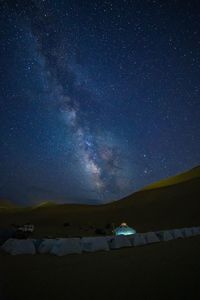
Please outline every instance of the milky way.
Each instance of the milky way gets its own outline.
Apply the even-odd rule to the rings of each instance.
[[[53,99],[59,111],[64,124],[70,130],[71,136],[71,143],[73,144],[74,150],[79,161],[80,167],[82,167],[85,177],[89,177],[90,187],[89,191],[93,190],[95,196],[103,201],[108,197],[117,197],[121,191],[123,195],[127,193],[127,188],[130,189],[130,180],[124,179],[124,175],[120,166],[125,160],[120,157],[124,154],[120,152],[120,145],[111,143],[112,135],[106,140],[103,133],[91,132],[92,122],[85,122],[87,119],[87,109],[84,117],[81,117],[81,102],[87,102],[87,97],[91,100],[91,105],[90,109],[92,109],[97,95],[93,94],[89,87],[84,87],[85,78],[81,79],[79,75],[70,66],[70,61],[74,59],[67,56],[68,45],[65,45],[65,34],[57,38],[58,29],[50,23],[46,25],[41,7],[36,5],[37,13],[39,17],[35,20],[30,19],[30,29],[35,38],[38,52],[44,62],[44,72],[47,76],[48,86],[51,87],[47,91]],[[51,39],[56,33],[55,42],[52,44]],[[129,171],[126,165],[126,177]],[[76,61],[75,65],[79,64]]]
[[[200,5],[194,1],[139,1],[66,1],[1,1],[1,48],[0,115],[1,121],[0,132],[2,141],[0,151],[1,158],[0,196],[10,198],[21,203],[34,203],[44,200],[52,200],[60,202],[103,203],[121,198],[152,182],[196,166],[200,161],[200,128],[199,124],[200,106],[200,27],[199,23]]]

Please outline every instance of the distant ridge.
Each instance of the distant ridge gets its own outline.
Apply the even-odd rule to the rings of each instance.
[[[18,207],[18,206],[10,201],[11,200],[5,199],[0,199],[0,209],[10,209]]]
[[[161,181],[133,194],[126,197],[120,200],[102,205],[68,204],[58,204],[51,201],[46,201],[35,206],[16,209],[0,209],[0,227],[10,226],[12,223],[21,224],[28,222],[34,224],[37,229],[37,235],[41,237],[46,236],[64,236],[69,235],[73,236],[86,235],[93,235],[95,228],[106,228],[107,224],[112,224],[119,225],[124,221],[139,232],[186,227],[199,226],[200,222],[200,218],[199,214],[200,208],[200,166],[189,171]],[[63,224],[72,224],[66,228]]]
[[[164,179],[149,185],[142,189],[144,191],[148,190],[157,189],[169,186],[174,185],[188,181],[189,181],[196,178],[200,178],[200,166],[198,166],[196,167],[183,173],[178,174],[174,176]]]
[[[57,203],[52,201],[46,201],[42,202],[38,204],[33,206],[32,208],[35,209],[45,207],[50,207],[56,205],[57,205]]]

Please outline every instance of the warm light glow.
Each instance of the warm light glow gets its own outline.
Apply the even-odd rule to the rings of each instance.
[[[136,233],[136,230],[130,227],[125,223],[122,223],[121,225],[114,230],[115,235],[131,235]]]
[[[127,226],[127,223],[123,222],[123,224],[122,222],[120,226]]]

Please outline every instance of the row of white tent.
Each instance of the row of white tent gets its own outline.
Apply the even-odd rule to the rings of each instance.
[[[200,227],[192,227],[190,228],[186,228],[143,233],[138,233],[131,235],[126,236],[124,235],[113,236],[97,237],[70,238],[48,239],[38,240],[28,239],[24,240],[14,239],[9,239],[1,246],[2,250],[12,255],[25,254],[34,254],[38,253],[43,254],[53,254],[58,256],[62,256],[70,254],[79,254],[83,252],[109,251],[109,250],[135,246],[141,246],[149,244],[156,243],[162,241],[167,241],[180,238],[185,238],[200,235]]]

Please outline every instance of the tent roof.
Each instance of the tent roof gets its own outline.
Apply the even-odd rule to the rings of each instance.
[[[128,235],[135,234],[136,232],[136,230],[126,225],[122,225],[120,226],[115,229],[115,235]]]

